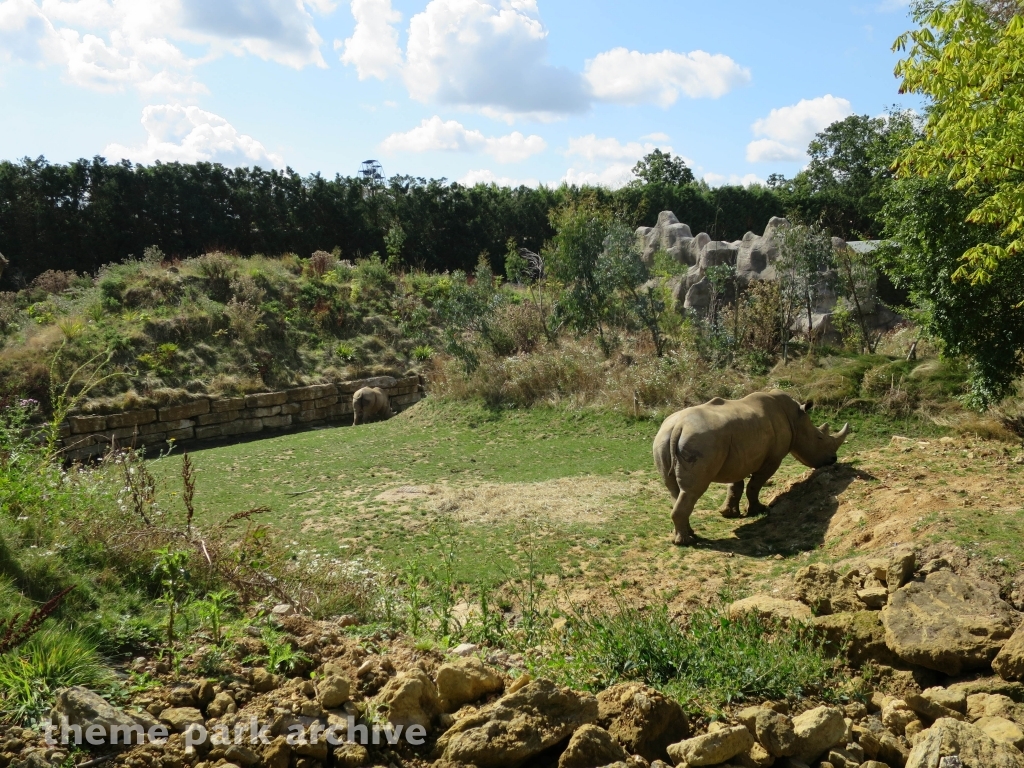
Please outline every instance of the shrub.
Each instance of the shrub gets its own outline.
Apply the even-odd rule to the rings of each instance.
[[[309,262],[309,271],[317,278],[323,278],[326,273],[330,270],[335,260],[334,256],[326,251],[318,250],[311,255]]]
[[[0,292],[0,333],[6,333],[12,329],[16,320],[18,310],[16,300],[17,294],[10,292]]]
[[[225,308],[224,313],[228,320],[231,329],[242,342],[250,344],[256,341],[265,326],[260,321],[263,315],[261,310],[247,302],[232,298]]]
[[[45,720],[58,690],[70,686],[81,686],[92,689],[100,689],[111,684],[114,678],[110,670],[105,666],[94,645],[79,633],[60,626],[45,629],[35,635],[18,650],[0,656],[0,707],[3,719],[26,726],[37,726]]]
[[[48,294],[60,294],[67,290],[78,277],[74,271],[61,271],[52,269],[46,271],[39,275],[32,281],[31,285],[44,291]]]
[[[671,692],[682,701],[698,708],[713,709],[742,700],[802,698],[812,696],[832,701],[838,698],[836,674],[840,661],[828,658],[814,631],[795,623],[788,626],[767,622],[753,615],[732,619],[715,607],[699,610],[681,622],[673,621],[665,607],[648,612],[626,607],[615,613],[581,610],[570,616],[559,642],[560,651],[539,664],[552,669],[571,685],[597,691],[622,680],[638,680]]]
[[[225,254],[219,253],[204,254],[198,259],[197,266],[200,275],[205,279],[207,286],[207,291],[210,297],[218,301],[227,301],[231,279],[234,273],[232,262]]]
[[[250,305],[254,307],[260,307],[266,296],[266,292],[259,284],[253,275],[240,275],[230,282],[230,291],[234,299]]]

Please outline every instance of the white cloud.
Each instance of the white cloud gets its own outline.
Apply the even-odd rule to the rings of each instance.
[[[624,186],[633,180],[632,170],[634,163],[614,163],[599,171],[584,170],[569,168],[561,179],[565,184],[580,186],[601,186],[613,189],[617,189]]]
[[[320,52],[321,40],[303,0],[118,0],[0,0],[0,58],[34,62],[46,61],[62,67],[71,83],[100,90],[121,90],[131,87],[147,94],[158,93],[191,94],[207,92],[193,72],[199,64],[227,53],[250,54],[295,68],[311,65],[327,66]],[[309,0],[309,4],[323,10],[329,8],[329,0]],[[196,57],[185,54],[179,45],[186,44],[199,53]]]
[[[755,184],[765,185],[766,181],[752,173],[741,176],[737,174],[726,175],[713,173],[707,173],[703,175],[703,180],[713,187],[728,186],[739,186],[748,187]]]
[[[658,148],[668,152],[672,152],[672,147],[663,144],[659,146],[651,143],[628,142],[624,144],[613,138],[598,138],[594,133],[585,136],[569,139],[569,146],[565,154],[580,156],[591,162],[598,160],[638,160]],[[689,160],[683,158],[686,163],[691,164]]]
[[[483,0],[431,0],[423,11],[410,19],[404,80],[410,96],[415,100],[463,106],[488,107],[502,112],[563,114],[584,111],[589,105],[585,85],[579,74],[547,64],[547,31],[537,17],[536,2],[502,2],[500,8]]]
[[[481,169],[470,171],[457,181],[461,184],[470,187],[479,184],[489,185],[494,184],[503,187],[508,187],[517,188],[521,186],[535,187],[539,186],[538,180],[533,178],[525,179],[520,179],[504,176],[499,176],[487,169]]]
[[[334,43],[343,63],[356,67],[359,77],[385,79],[400,72],[410,97],[421,102],[473,108],[488,116],[509,121],[525,117],[544,121],[586,111],[595,100],[632,104],[653,102],[668,106],[681,96],[717,97],[750,80],[750,73],[727,56],[696,51],[687,54],[670,51],[648,54],[617,47],[586,62],[584,73],[551,65],[547,60],[548,31],[541,22],[536,0],[432,0],[410,19],[404,55],[395,25],[401,18],[391,8],[391,0],[351,0],[356,26],[352,38]]]
[[[383,80],[400,71],[403,64],[403,56],[398,44],[398,32],[392,25],[402,20],[402,15],[391,8],[391,0],[351,0],[351,10],[356,23],[352,36],[344,41],[335,41],[334,48],[343,50],[340,59],[344,64],[355,66],[360,80],[375,78]]]
[[[493,156],[498,162],[505,163],[519,162],[545,150],[547,145],[544,139],[537,135],[526,136],[518,131],[500,137],[487,137],[478,130],[469,130],[456,120],[444,121],[437,115],[429,119],[424,119],[419,126],[406,132],[393,133],[382,142],[381,147],[385,152],[418,152],[441,151],[484,152]]]
[[[144,108],[141,122],[147,133],[146,144],[131,147],[118,144],[109,144],[103,153],[110,160],[127,159],[137,163],[151,164],[156,161],[191,163],[202,161],[217,162],[230,166],[251,165],[267,165],[280,168],[284,166],[284,158],[268,151],[264,145],[252,137],[241,133],[223,118],[194,106],[151,105]]]
[[[604,101],[628,104],[655,103],[663,107],[672,106],[682,93],[691,98],[719,98],[735,88],[750,83],[751,72],[723,54],[710,54],[699,50],[688,53],[680,53],[668,50],[646,54],[620,47],[603,53],[586,62],[585,76],[595,97]]]
[[[4,0],[0,5],[0,59],[5,61],[16,60],[38,63],[58,58],[62,52],[59,37],[53,26],[32,0]]]
[[[751,128],[756,136],[762,136],[766,138],[753,141],[747,146],[746,159],[751,162],[784,161],[800,161],[806,158],[806,148],[815,135],[834,123],[853,114],[852,105],[847,99],[835,97],[830,94],[814,99],[802,100],[797,104],[772,110],[768,116],[755,121]]]
[[[650,141],[663,144],[672,140],[668,134],[661,132],[655,132],[641,137]]]

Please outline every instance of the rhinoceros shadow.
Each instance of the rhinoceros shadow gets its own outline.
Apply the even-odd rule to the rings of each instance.
[[[769,488],[764,491],[762,500],[770,506],[767,515],[747,519],[734,530],[734,538],[712,539],[701,539],[698,546],[755,557],[792,554],[815,549],[824,543],[827,530],[840,504],[839,496],[856,480],[875,480],[872,475],[851,465],[841,463],[813,471],[808,477],[790,484],[772,498]]]

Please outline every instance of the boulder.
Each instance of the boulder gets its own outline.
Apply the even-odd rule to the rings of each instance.
[[[688,766],[712,766],[722,764],[747,751],[753,746],[754,740],[747,728],[741,725],[737,725],[700,735],[669,746],[667,752],[676,765],[684,764]]]
[[[334,748],[334,762],[341,768],[359,768],[369,763],[369,753],[365,746],[352,743],[344,743]]]
[[[809,606],[815,615],[824,615],[865,610],[866,606],[857,595],[860,585],[860,573],[854,570],[843,575],[830,566],[814,564],[800,569],[795,576],[795,590],[797,599]]]
[[[922,694],[910,694],[905,697],[905,701],[908,707],[916,713],[930,721],[936,720],[945,717],[956,719],[964,719],[964,712],[948,707]],[[966,705],[966,698],[963,703]]]
[[[344,676],[333,674],[328,674],[317,683],[317,698],[321,706],[325,709],[333,709],[339,707],[350,699],[351,689],[351,682]]]
[[[793,620],[804,622],[811,620],[812,616],[811,609],[802,602],[777,598],[766,594],[758,594],[736,601],[729,605],[728,612],[731,619],[736,619],[742,616],[752,613],[764,620],[786,622]]]
[[[961,692],[966,696],[980,693],[1004,695],[1016,702],[1024,702],[1024,684],[1017,682],[1007,681],[997,676],[991,677],[982,677],[971,680],[966,680],[955,683],[949,685],[947,690]]]
[[[1017,613],[998,596],[998,587],[989,583],[968,581],[948,571],[938,571],[928,575],[924,582],[913,582],[893,593],[888,604],[882,611],[882,619],[886,632],[886,644],[901,660],[951,675],[987,667],[1011,634],[1019,621]]]
[[[912,551],[903,551],[894,555],[887,568],[885,581],[889,592],[893,593],[906,584],[913,577],[916,561],[916,557]]]
[[[1013,701],[1009,697],[999,694],[986,694],[982,693],[967,696],[967,716],[969,720],[975,721],[983,717],[1002,717],[1024,725],[1024,706]]]
[[[953,688],[933,687],[923,691],[921,695],[925,698],[948,709],[953,710],[962,714],[966,714],[967,710],[967,697],[965,692]]]
[[[468,703],[475,702],[487,695],[502,690],[504,681],[498,672],[484,665],[479,658],[471,656],[443,664],[436,673],[437,690],[441,700],[442,711],[451,713]]]
[[[607,731],[593,724],[586,724],[575,730],[566,749],[559,758],[558,768],[600,768],[616,762],[627,760],[629,756],[623,748]]]
[[[794,755],[797,759],[809,762],[819,757],[831,748],[843,741],[847,731],[847,726],[842,710],[833,707],[821,706],[796,716],[792,721],[793,727],[796,737],[796,747]]]
[[[933,726],[921,734],[907,759],[906,768],[939,768],[941,759],[956,755],[965,768],[1024,768],[1024,755],[1013,746],[997,742],[976,726],[965,722],[944,718],[935,722]]]
[[[111,744],[115,740],[122,745],[126,741],[138,744],[138,727],[145,732],[158,723],[146,715],[130,714],[113,706],[100,696],[85,688],[75,686],[59,691],[50,714],[50,722],[59,728],[65,720],[69,726],[80,726],[84,737],[90,727],[98,727],[102,729],[104,744]]]
[[[285,736],[279,736],[263,749],[263,764],[264,768],[288,768],[291,756],[291,748]]]
[[[862,610],[857,612],[833,614],[815,617],[812,622],[815,627],[823,632],[829,650],[836,653],[844,650],[852,666],[858,667],[868,661],[890,664],[897,660],[895,655],[887,646],[885,640],[885,631],[879,611]]]
[[[992,661],[992,669],[1001,677],[1006,680],[1019,680],[1024,678],[1024,624],[1020,624]]]
[[[393,725],[401,725],[406,728],[412,725],[419,725],[429,730],[441,711],[441,704],[435,685],[425,672],[417,668],[413,668],[398,675],[389,681],[376,697],[376,702],[386,714],[387,720]]]
[[[1011,744],[1020,750],[1024,750],[1024,731],[1018,723],[1001,717],[983,717],[973,723],[995,741],[1006,744]]]
[[[869,610],[879,610],[884,607],[887,603],[889,595],[889,589],[885,586],[872,586],[856,591],[856,593],[859,599],[866,605]]]
[[[746,753],[736,756],[735,761],[743,768],[770,768],[776,763],[776,758],[772,755],[759,743],[754,743]]]
[[[783,714],[767,709],[762,709],[757,714],[754,721],[754,731],[758,741],[771,756],[778,757],[794,756],[798,748],[796,735],[791,718]]]
[[[902,699],[895,698],[888,701],[883,707],[881,715],[882,722],[889,730],[898,735],[904,735],[908,726],[912,723],[919,721],[918,714]]]
[[[550,680],[536,680],[459,720],[439,738],[435,748],[435,756],[452,763],[472,764],[482,768],[515,768],[546,749],[566,739],[580,726],[594,722],[598,715],[598,705],[595,696],[559,687]]]
[[[214,698],[207,707],[207,716],[211,718],[220,718],[227,714],[234,714],[237,710],[237,705],[231,694],[225,691],[216,694]]]
[[[251,677],[253,690],[258,693],[266,693],[276,689],[280,683],[278,677],[269,671],[263,668],[256,668],[252,670]]]
[[[620,683],[597,694],[598,709],[598,723],[603,727],[631,754],[637,754],[648,760],[665,759],[667,746],[689,736],[689,724],[680,704],[655,690],[638,683]]]
[[[204,725],[204,719],[201,713],[197,708],[191,707],[172,707],[162,711],[159,717],[160,721],[168,725],[173,732],[183,733],[192,725]]]

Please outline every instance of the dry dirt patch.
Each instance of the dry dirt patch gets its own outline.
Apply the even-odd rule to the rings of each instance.
[[[630,503],[651,481],[638,476],[622,479],[594,476],[582,476],[556,479],[533,483],[482,483],[469,486],[400,486],[381,493],[374,500],[387,503],[404,503],[427,500],[436,513],[451,515],[461,523],[489,523],[532,522],[564,525],[605,523],[630,510]]]

